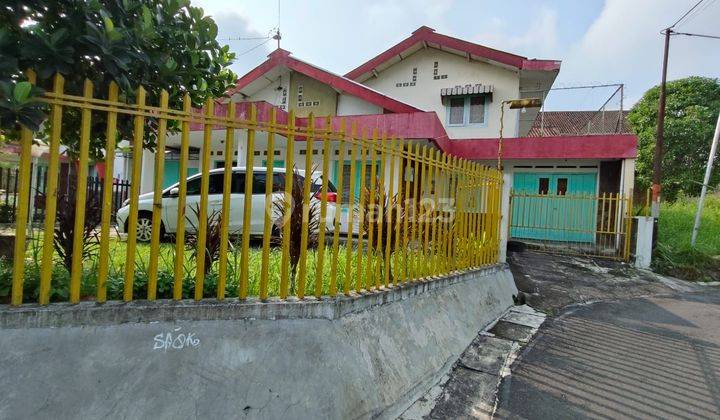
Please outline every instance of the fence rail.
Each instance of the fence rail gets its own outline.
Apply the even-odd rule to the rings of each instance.
[[[26,231],[30,176],[30,147],[33,136],[27,129],[23,130],[11,304],[18,305],[36,299],[41,304],[66,298],[54,295],[54,289],[67,284],[69,302],[76,303],[82,299],[131,301],[136,298],[217,298],[257,296],[261,298],[349,295],[421,281],[452,272],[497,263],[498,255],[502,175],[497,170],[444,154],[432,147],[356,126],[333,125],[330,118],[309,117],[307,127],[297,127],[292,110],[285,123],[279,121],[274,108],[265,122],[258,119],[255,105],[229,104],[226,115],[214,115],[215,100],[208,100],[201,111],[194,110],[187,94],[181,110],[170,108],[165,90],[150,105],[144,88],[137,88],[135,104],[119,102],[117,85],[111,84],[104,99],[94,98],[92,82],[86,81],[82,97],[65,93],[63,77],[57,74],[43,99],[50,107],[49,159],[43,233],[37,236],[41,240],[26,250]],[[94,236],[87,234],[88,169],[91,122],[100,115],[105,122],[105,151],[115,151],[119,119],[132,118],[134,129],[130,141],[133,152],[126,241],[111,238],[110,227],[116,197],[112,194],[112,178],[104,178],[101,191],[100,232]],[[179,121],[180,174],[187,174],[190,143],[190,123],[202,125],[200,192],[196,210],[196,227],[188,211],[188,181],[181,175],[177,187],[174,243],[163,243],[163,169],[169,121]],[[69,109],[79,110],[81,118],[76,186],[71,223],[59,228],[58,188],[59,158],[63,114]],[[237,196],[231,158],[225,160],[221,202],[216,210],[210,209],[210,146],[216,130],[224,130],[225,156],[232,156],[238,142],[244,142],[246,169]],[[139,206],[143,140],[147,129],[156,130],[155,171],[150,244],[138,244],[138,226],[143,227]],[[254,192],[253,166],[256,136],[263,135],[268,158],[284,146],[285,181],[276,192],[274,161],[270,157],[265,168],[264,193]],[[251,214],[254,210],[253,195],[263,197],[262,245],[251,241]],[[330,193],[330,163],[340,167],[336,180],[336,197]],[[38,277],[39,288],[36,293],[24,289],[32,275]],[[232,231],[230,224],[242,205],[240,230]],[[112,173],[114,153],[106,153],[106,173]],[[304,144],[306,153],[297,163],[294,149]],[[313,168],[321,173],[320,188],[314,189]],[[349,179],[343,179],[345,159],[349,155]],[[288,175],[298,168],[304,168],[306,176]],[[322,145],[315,162],[313,143]],[[249,109],[239,117],[236,109]],[[232,200],[242,196],[241,205]]]
[[[512,191],[511,199],[510,237],[522,240],[550,252],[571,253],[628,261],[630,254],[630,241],[632,222],[632,197],[626,197],[617,193],[605,193],[601,195],[577,194],[556,195],[552,194],[531,194]]]
[[[16,167],[8,167],[0,169],[0,223],[13,223],[17,214],[18,196],[18,184],[20,168]],[[31,174],[30,205],[28,221],[34,223],[43,222],[45,213],[45,201],[47,182],[47,166],[31,164],[30,170]],[[114,220],[116,214],[122,203],[128,198],[130,186],[129,181],[121,179],[113,179],[112,186],[112,201],[111,220]],[[104,187],[104,178],[97,176],[87,178],[87,196],[99,201],[102,199],[102,191]],[[76,184],[75,175],[70,172],[58,190],[58,196],[74,197]]]

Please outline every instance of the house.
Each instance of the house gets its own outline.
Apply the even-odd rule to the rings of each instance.
[[[593,134],[631,134],[630,126],[627,121],[628,111],[609,110],[607,111],[602,110],[598,111],[541,111],[537,116],[528,134],[529,137],[540,137],[551,136]]]
[[[629,194],[634,181],[634,162],[637,152],[637,138],[623,131],[588,134],[584,131],[556,133],[551,130],[539,138],[534,127],[539,109],[508,109],[504,101],[535,97],[545,99],[561,68],[561,61],[531,59],[441,34],[423,25],[407,38],[342,76],[304,61],[285,50],[277,49],[268,55],[268,59],[240,78],[229,93],[237,103],[238,115],[247,115],[250,103],[256,103],[260,120],[267,120],[271,107],[276,109],[280,120],[286,121],[290,110],[294,111],[297,126],[307,126],[310,113],[316,116],[316,126],[323,127],[327,115],[336,128],[341,118],[368,131],[375,129],[403,139],[408,144],[420,142],[440,149],[447,153],[492,166],[498,165],[498,152],[502,136],[502,164],[507,188],[525,192],[596,195],[609,192]],[[232,156],[223,156],[225,132],[217,130],[212,133],[211,167],[220,167],[228,159],[241,166],[245,166],[245,133],[240,129],[236,135],[237,148]],[[253,166],[264,166],[269,158],[278,166],[284,165],[284,139],[277,139],[273,156],[267,156],[264,136],[257,134]],[[177,180],[179,135],[167,140],[164,180],[166,186]],[[198,171],[198,155],[202,148],[202,126],[192,126],[190,173]],[[153,179],[153,155],[145,151],[143,158],[143,177],[141,192],[151,191]],[[349,164],[348,157],[337,156],[337,148],[333,146],[330,179],[335,179]],[[295,148],[295,162],[302,168],[305,153],[313,153],[314,163],[321,163],[320,150],[306,151],[302,141]],[[218,103],[214,110],[219,115],[225,115],[227,103]]]

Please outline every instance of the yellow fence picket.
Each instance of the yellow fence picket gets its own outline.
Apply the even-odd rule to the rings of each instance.
[[[227,126],[225,136],[225,149],[224,153],[226,157],[224,166],[223,181],[223,192],[220,224],[220,245],[218,267],[218,277],[216,295],[217,300],[223,300],[225,297],[227,278],[228,249],[229,241],[229,225],[233,172],[233,152],[235,147],[234,142],[235,129],[231,126]],[[232,101],[227,106],[227,118],[230,120],[235,120],[237,104]]]
[[[189,145],[190,125],[188,120],[182,121],[181,129],[181,138],[180,153],[179,174],[178,193],[177,202],[178,206],[177,211],[177,220],[174,268],[173,299],[178,300],[182,299],[184,278],[185,246],[185,230],[187,183],[186,177],[189,157]],[[189,95],[185,94],[183,101],[183,110],[189,118],[191,114],[191,100]]]
[[[55,254],[52,240],[56,226],[63,111],[69,108],[80,110],[81,126],[77,152],[78,177],[75,181],[73,250],[68,302],[79,303],[84,276],[83,245],[90,159],[91,126],[95,118],[105,122],[105,177],[102,191],[96,301],[107,301],[112,252],[113,166],[118,138],[118,117],[133,118],[131,149],[133,155],[128,206],[126,251],[123,272],[122,300],[132,301],[136,275],[135,261],[147,245],[138,243],[138,217],[148,217],[139,200],[143,151],[147,120],[156,128],[151,227],[147,265],[147,299],[152,300],[169,295],[158,285],[164,257],[160,234],[167,228],[163,207],[164,156],[171,122],[179,122],[179,181],[168,196],[177,200],[174,253],[172,299],[182,300],[188,279],[194,277],[194,300],[201,300],[211,292],[219,300],[225,299],[230,269],[228,256],[239,251],[231,248],[232,200],[236,188],[244,189],[239,265],[232,265],[240,300],[254,294],[264,301],[276,294],[281,300],[293,295],[302,300],[308,292],[317,297],[377,290],[495,263],[498,259],[502,180],[499,171],[455,157],[418,142],[409,143],[374,128],[369,132],[353,122],[347,131],[345,119],[323,118],[317,126],[313,114],[298,128],[293,111],[281,116],[274,107],[258,116],[256,104],[250,104],[248,118],[236,118],[237,103],[229,102],[225,115],[214,115],[215,99],[207,99],[201,111],[193,110],[189,94],[184,95],[182,110],[172,109],[168,92],[160,91],[158,105],[147,105],[145,89],[138,87],[133,103],[120,102],[118,85],[110,83],[106,99],[94,98],[92,83],[86,81],[82,95],[65,94],[63,76],[55,75],[52,90],[41,99],[50,105],[49,136],[49,161],[38,303],[49,304]],[[21,163],[19,171],[16,255],[14,259],[11,305],[23,304],[24,244],[28,220],[30,179],[28,161],[32,132],[21,130]],[[186,235],[189,227],[187,203],[191,127],[202,126],[199,201],[196,236],[194,258],[186,258]],[[224,130],[224,169],[222,181],[222,209],[210,205],[211,149],[215,130]],[[612,206],[619,222],[599,221],[606,230],[617,233],[617,244],[627,244],[629,228],[627,200],[615,195],[602,201],[600,211]],[[265,194],[261,249],[250,246],[253,193]],[[246,134],[244,186],[235,186],[233,163],[236,130]],[[253,171],[254,159],[264,151],[255,149],[256,133],[263,133],[266,160],[264,192],[252,191],[255,183]],[[295,142],[298,135],[305,140],[303,181],[299,191],[294,191]],[[274,273],[271,261],[274,234],[281,236],[279,273]],[[285,168],[275,168],[275,154],[285,141]],[[303,211],[301,224],[294,230],[290,221],[294,206]],[[209,251],[208,237],[219,234],[219,250]],[[273,203],[279,197],[276,179],[284,178],[283,203]],[[218,277],[214,291],[204,281],[209,272]],[[252,272],[251,255],[260,255],[259,273]],[[317,137],[322,143],[322,154],[313,148]],[[323,161],[315,173],[315,156]],[[618,254],[625,259],[628,245]],[[292,194],[303,198],[293,204]],[[275,211],[285,219],[276,219]]]
[[[151,243],[150,255],[148,273],[148,285],[147,296],[148,300],[155,300],[157,293],[157,285],[161,229],[162,203],[162,192],[164,168],[165,156],[165,144],[167,132],[167,119],[164,117],[168,107],[169,95],[167,91],[163,89],[160,96],[160,105],[161,113],[158,125],[157,144],[155,154],[154,171],[155,175],[154,180]]]
[[[128,232],[126,252],[123,299],[127,302],[133,300],[133,290],[135,271],[135,263],[137,239],[136,235],[137,231],[138,210],[139,204],[139,187],[141,175],[143,148],[144,128],[145,119],[143,115],[136,115],[134,118],[134,123],[132,149],[132,170],[129,203]],[[139,109],[143,110],[145,106],[146,92],[142,86],[137,89],[136,96],[136,103]]]
[[[30,129],[23,127],[21,130],[20,139],[21,151],[20,155],[18,180],[19,196],[17,202],[15,232],[16,232],[13,259],[13,271],[11,297],[11,305],[16,306],[22,304],[23,296],[23,286],[25,274],[25,259],[26,241],[28,218],[33,218],[29,213],[30,204],[31,170],[32,157],[31,152],[33,140],[33,134]],[[34,71],[30,70],[25,73],[29,82],[34,85],[36,81],[36,76]]]

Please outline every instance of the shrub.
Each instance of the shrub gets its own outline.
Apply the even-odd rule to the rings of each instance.
[[[304,197],[303,184],[303,178],[301,178],[296,168],[293,168],[292,187],[292,192],[290,197],[283,195],[282,199],[273,203],[275,210],[279,217],[276,223],[280,231],[278,241],[282,242],[284,233],[284,227],[286,223],[290,223],[289,238],[290,292],[295,293],[295,277],[300,259],[301,249],[301,242],[303,215],[303,203],[309,201],[310,197]],[[320,205],[316,202],[309,202],[308,215],[308,232],[307,249],[315,249],[318,245],[318,233],[320,222]],[[290,214],[286,215],[285,204],[289,204]],[[305,175],[309,175],[316,169],[312,167],[311,171],[307,171]]]

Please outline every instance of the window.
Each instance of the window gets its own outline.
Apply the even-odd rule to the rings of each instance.
[[[350,191],[350,186],[351,166],[349,162],[346,162],[343,166],[342,170],[343,172],[343,187],[342,204],[348,204],[351,202]],[[354,188],[357,190],[357,186]],[[354,197],[352,201],[354,202]]]
[[[557,183],[557,195],[565,195],[567,191],[568,182],[568,178],[558,178]]]
[[[549,178],[546,178],[542,177],[544,178],[539,178],[539,183],[538,194],[543,195],[544,195],[548,194],[549,186]]]
[[[485,95],[470,96],[450,97],[447,103],[448,111],[448,125],[455,126],[473,124],[482,125],[486,124],[486,112]]]
[[[224,186],[224,173],[215,173],[210,175],[209,180],[209,194],[223,194]]]
[[[209,181],[209,194],[223,194],[223,173],[214,173],[210,174]],[[201,186],[202,176],[197,177],[187,181],[187,196],[193,196],[201,194]]]
[[[475,96],[470,98],[469,123],[472,124],[483,124],[485,121],[485,98],[482,96]]]
[[[343,172],[343,191],[342,204],[348,204],[352,202],[360,196],[361,170],[362,162],[358,160],[356,163],[355,192],[355,197],[351,199],[350,194],[351,161],[347,161],[344,163],[342,168]],[[365,188],[369,188],[371,182],[372,168],[373,166],[371,162],[365,162],[365,177],[364,184]],[[336,187],[332,182],[329,182],[328,187],[328,191],[337,192]],[[379,176],[380,169],[378,164],[376,164],[376,177]],[[314,181],[316,184],[322,182],[320,178],[319,180]],[[313,188],[317,188],[314,185]]]
[[[449,104],[449,125],[464,125],[464,114],[465,98],[451,98]]]
[[[201,185],[201,177],[196,177],[186,182],[187,190],[186,194],[189,196],[190,195],[200,195]]]
[[[266,178],[266,172],[254,172],[253,177],[252,194],[265,194]],[[245,173],[237,172],[233,174],[232,192],[236,194],[244,194],[245,188]],[[273,173],[273,185],[272,192],[280,192],[284,191],[284,184],[285,178],[284,173]]]

